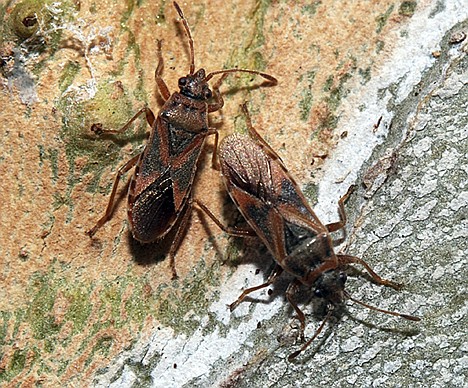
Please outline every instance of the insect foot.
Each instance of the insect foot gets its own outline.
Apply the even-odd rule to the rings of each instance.
[[[120,134],[126,131],[140,115],[145,114],[147,121],[151,128],[149,139],[142,153],[135,156],[120,167],[117,173],[105,213],[87,233],[91,238],[111,218],[116,194],[119,183],[125,173],[134,168],[134,172],[129,185],[127,210],[131,233],[136,240],[142,243],[151,243],[163,238],[176,226],[177,230],[169,251],[170,262],[173,278],[177,277],[175,262],[175,254],[180,244],[191,213],[192,186],[200,154],[207,136],[214,134],[216,151],[218,135],[217,130],[209,127],[208,114],[223,108],[224,102],[219,89],[224,79],[231,73],[248,73],[260,76],[267,80],[267,85],[277,85],[277,80],[273,76],[255,70],[237,69],[218,70],[207,74],[203,68],[195,71],[193,39],[187,22],[178,4],[173,4],[182,21],[189,42],[190,52],[190,72],[178,80],[179,92],[170,93],[168,88],[162,77],[164,64],[162,54],[162,42],[158,39],[158,64],[155,71],[155,79],[160,93],[165,102],[157,116],[146,106],[136,113],[133,118],[119,130],[104,130],[100,124],[93,125],[91,130],[97,134]],[[208,81],[217,75],[222,75],[210,90]]]

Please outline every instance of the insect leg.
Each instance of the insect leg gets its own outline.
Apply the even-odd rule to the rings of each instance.
[[[162,55],[162,42],[161,40],[157,40],[158,63],[157,67],[155,71],[155,79],[158,86],[159,91],[161,95],[165,101],[169,99],[170,97],[170,93],[168,88],[161,76],[164,67],[164,63]]]
[[[213,98],[214,102],[210,104],[208,104],[208,112],[212,112],[216,111],[220,109],[224,106],[224,101],[219,90],[222,83],[227,76],[229,74],[225,73],[218,80],[213,86],[212,91],[213,89]]]
[[[208,112],[212,112],[216,111],[220,109],[224,106],[224,101],[219,90],[222,83],[228,74],[223,74],[213,86],[213,96],[214,102],[208,105]],[[209,131],[207,135],[214,134],[215,136],[214,145],[214,149],[212,157],[212,167],[216,170],[220,170],[219,164],[217,160],[217,152],[219,135],[217,130],[213,129],[214,130]]]
[[[104,216],[99,219],[95,226],[91,229],[86,232],[89,237],[93,237],[96,232],[101,227],[108,221],[109,221],[112,215],[114,200],[117,190],[118,185],[123,174],[124,174],[136,165],[139,159],[141,154],[138,154],[125,163],[124,165],[120,167],[115,178],[112,190],[106,210]]]
[[[143,107],[119,130],[106,130],[102,129],[102,124],[93,124],[90,130],[98,135],[105,134],[120,134],[126,131],[130,126],[141,114],[145,113],[147,121],[152,128],[155,122],[155,117],[153,112],[147,107]]]
[[[249,228],[241,229],[236,227],[232,227],[226,226],[220,222],[218,218],[200,201],[196,199],[193,199],[193,202],[197,204],[201,210],[203,210],[216,224],[219,228],[228,234],[232,236],[238,237],[242,237],[257,236],[254,230]]]
[[[216,171],[220,171],[220,165],[217,159],[217,153],[219,138],[218,130],[214,128],[210,129],[207,131],[206,136],[213,135],[215,136],[214,142],[212,158],[212,168],[216,170]]]
[[[294,279],[289,285],[286,291],[286,296],[289,302],[292,306],[297,314],[301,325],[300,336],[301,334],[301,340],[304,341],[305,339],[304,335],[305,327],[305,316],[303,312],[302,312],[294,301],[293,296],[297,291],[301,283],[298,279]]]
[[[283,163],[282,160],[279,156],[270,146],[260,135],[253,126],[252,123],[250,114],[248,110],[247,105],[246,103],[245,103],[241,105],[242,110],[246,118],[246,123],[249,134],[251,137],[264,147],[273,159],[276,159],[282,163]]]
[[[250,293],[263,288],[267,287],[273,283],[279,275],[283,272],[283,269],[278,263],[275,268],[265,283],[261,284],[261,285],[245,289],[236,301],[229,305],[230,311],[233,311],[245,298]]]
[[[173,241],[172,241],[170,249],[168,255],[169,255],[171,271],[172,271],[172,280],[177,279],[178,277],[175,265],[175,255],[183,239],[188,223],[190,219],[192,207],[192,202],[190,199],[187,204],[183,210],[182,209],[183,214],[181,216],[180,221],[175,232],[175,236]]]
[[[352,256],[346,255],[337,255],[338,260],[340,265],[353,264],[358,264],[362,265],[374,280],[376,282],[381,285],[387,286],[399,290],[402,288],[402,285],[392,281],[384,279],[379,276],[375,272],[365,261],[360,258]]]
[[[331,223],[326,225],[327,228],[329,232],[334,232],[341,229],[345,226],[347,219],[344,207],[344,205],[347,200],[354,190],[356,186],[352,185],[348,190],[346,194],[342,197],[340,199],[338,202],[338,208],[340,220],[339,222]],[[344,240],[345,236],[343,236]]]

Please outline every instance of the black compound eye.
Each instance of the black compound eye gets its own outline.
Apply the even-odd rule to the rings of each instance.
[[[209,89],[208,89],[203,93],[205,94],[205,98],[208,99],[210,99],[212,96],[212,91]]]
[[[187,83],[188,82],[186,77],[183,77],[179,79],[178,83],[179,87],[182,87],[186,85]]]
[[[317,288],[317,289],[314,290],[314,293],[315,297],[322,298],[324,297],[324,294],[322,290]]]
[[[343,272],[341,274],[340,272],[339,278],[340,282],[344,285],[347,279],[347,274]]]

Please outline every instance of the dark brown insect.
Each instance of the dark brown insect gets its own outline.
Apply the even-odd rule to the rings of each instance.
[[[278,82],[273,76],[253,70],[233,69],[215,71],[206,75],[203,67],[195,72],[193,41],[188,24],[178,4],[174,1],[174,5],[182,21],[188,38],[190,50],[190,67],[189,74],[179,79],[178,84],[181,91],[171,94],[161,76],[163,69],[163,60],[161,52],[161,41],[158,39],[158,64],[154,75],[160,92],[165,102],[156,118],[150,108],[144,107],[120,130],[103,130],[101,125],[95,124],[91,129],[98,134],[117,134],[125,132],[137,118],[144,113],[151,128],[149,140],[143,152],[129,160],[118,170],[105,214],[87,234],[91,237],[111,218],[115,196],[119,182],[123,174],[135,167],[128,191],[128,217],[132,234],[135,239],[143,243],[153,242],[165,236],[177,223],[178,227],[169,252],[173,278],[177,277],[174,260],[175,253],[180,243],[190,215],[191,201],[191,190],[197,162],[207,135],[215,135],[215,150],[217,146],[217,130],[208,127],[208,113],[215,112],[223,107],[224,102],[219,90],[221,83],[229,73],[241,72],[259,75],[267,80],[269,85],[274,85]],[[218,74],[222,75],[211,90],[207,82]]]
[[[243,109],[247,119],[247,124],[250,136],[236,133],[225,138],[219,147],[219,159],[224,182],[229,194],[252,229],[240,230],[223,226],[206,207],[203,203],[197,202],[200,206],[222,229],[231,234],[241,236],[256,234],[268,248],[276,261],[276,266],[272,273],[264,284],[244,290],[237,300],[229,306],[232,312],[251,292],[270,286],[284,270],[295,277],[286,291],[286,297],[298,316],[301,326],[301,337],[304,341],[305,317],[293,298],[299,287],[304,286],[313,289],[314,295],[327,301],[327,313],[322,323],[313,336],[297,351],[290,355],[288,359],[293,359],[308,346],[321,331],[337,305],[347,299],[371,309],[418,322],[421,318],[377,308],[355,299],[344,289],[347,277],[345,269],[350,264],[358,264],[363,266],[376,283],[397,289],[401,286],[376,274],[365,261],[357,257],[334,253],[334,245],[330,233],[342,229],[346,222],[344,203],[352,191],[352,187],[338,203],[340,221],[326,225],[322,224],[309,205],[305,197],[277,154],[268,145],[253,128],[245,104]]]

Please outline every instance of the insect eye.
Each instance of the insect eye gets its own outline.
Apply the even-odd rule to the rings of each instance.
[[[181,77],[183,78],[180,78],[178,82],[179,86],[180,87],[184,87],[187,83],[187,78],[185,77]]]
[[[347,277],[346,273],[342,272],[341,274],[340,272],[339,278],[340,282],[344,285],[347,279]]]
[[[205,97],[206,99],[210,99],[212,96],[212,91],[209,89],[208,88],[205,92]]]
[[[322,290],[317,288],[316,290],[315,288],[314,294],[316,297],[321,298],[325,295],[323,294]]]

